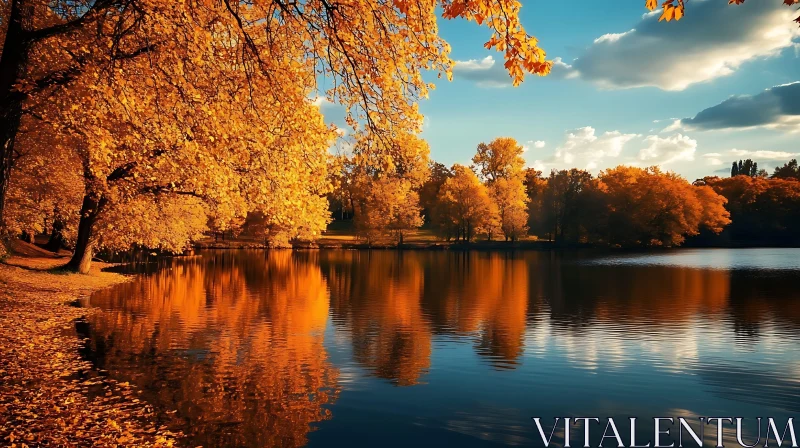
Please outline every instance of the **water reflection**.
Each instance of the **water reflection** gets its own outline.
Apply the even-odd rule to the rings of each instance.
[[[324,406],[334,402],[338,393],[337,370],[329,361],[323,342],[329,304],[325,282],[319,269],[311,260],[297,260],[288,252],[274,252],[269,255],[254,253],[195,258],[174,263],[171,267],[141,280],[92,296],[92,302],[104,308],[104,314],[93,320],[94,336],[92,343],[102,367],[142,387],[158,409],[177,412],[175,426],[190,430],[194,442],[207,446],[298,446],[306,443],[306,434],[313,424],[330,417],[330,410]]]
[[[795,411],[800,381],[798,271],[764,266],[770,255],[749,251],[715,252],[714,256],[740,268],[748,264],[737,256],[757,259],[759,269],[698,269],[701,252],[676,252],[677,261],[662,253],[650,264],[642,254],[621,262],[625,257],[575,253],[526,252],[522,253],[346,251],[298,252],[224,251],[167,261],[164,267],[135,281],[94,295],[90,302],[103,310],[91,319],[91,349],[100,367],[123,381],[136,383],[167,424],[190,434],[190,444],[209,446],[286,446],[347,444],[355,431],[367,442],[395,445],[457,442],[465,446],[497,443],[526,445],[538,440],[530,416],[598,415],[651,416],[688,408],[694,415],[778,416]]]

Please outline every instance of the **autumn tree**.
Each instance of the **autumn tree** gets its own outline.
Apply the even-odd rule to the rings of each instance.
[[[524,149],[515,139],[507,137],[495,138],[490,144],[482,143],[478,145],[477,152],[472,160],[478,169],[481,176],[486,182],[492,199],[498,211],[499,226],[506,240],[516,240],[528,233],[527,223],[528,219],[527,208],[528,199],[523,182],[523,169],[525,162],[522,156]]]
[[[238,50],[219,38],[208,43],[203,52],[187,58],[166,43],[148,53],[148,59],[135,58],[121,62],[113,79],[84,69],[82,76],[73,81],[73,89],[45,104],[46,120],[78,140],[71,149],[81,161],[84,189],[73,257],[67,267],[85,273],[93,253],[103,243],[95,225],[106,218],[102,215],[123,204],[166,204],[198,210],[198,199],[214,227],[221,230],[244,219],[248,211],[260,211],[267,219],[270,237],[280,241],[318,235],[327,225],[327,149],[335,133],[324,124],[319,108],[308,99],[313,89],[313,81],[286,83],[280,90],[262,88],[246,93],[240,89],[249,82],[268,82],[239,64]],[[299,80],[305,69],[289,60],[273,61],[276,71]],[[165,248],[175,248],[174,240],[164,239]],[[198,235],[197,227],[180,235]],[[180,37],[168,42],[182,48]],[[117,224],[130,227],[134,219]],[[72,107],[81,100],[85,107]],[[214,65],[204,63],[214,58]],[[144,213],[135,216],[158,216]],[[151,244],[159,239],[146,239]]]
[[[366,238],[367,242],[371,243],[380,241],[386,237],[390,238],[396,243],[402,246],[406,233],[423,225],[418,195],[412,188],[411,182],[405,179],[393,177],[383,177],[364,185],[365,191],[363,195],[356,203],[355,223],[358,234]]]
[[[730,213],[731,223],[719,238],[709,240],[718,244],[743,245],[793,245],[800,244],[800,225],[800,183],[793,179],[739,176],[728,178],[715,177],[704,177],[705,184],[726,199],[725,207]]]
[[[78,217],[78,210],[83,193],[83,187],[80,161],[64,147],[73,144],[74,140],[66,139],[55,129],[27,117],[23,121],[23,127],[27,130],[20,135],[16,165],[9,187],[7,202],[6,220],[7,230],[15,234],[24,234],[33,235],[41,233],[50,233],[50,239],[46,248],[55,252],[74,238]]]
[[[408,133],[399,133],[391,141],[387,141],[366,137],[356,143],[351,160],[347,162],[348,169],[345,182],[353,189],[351,194],[355,225],[358,233],[371,243],[387,236],[399,244],[403,244],[404,236],[408,231],[420,227],[423,223],[417,190],[424,184],[428,177],[428,157],[429,149],[427,143],[414,134]],[[389,157],[390,151],[395,157]]]
[[[495,139],[488,144],[482,143],[478,145],[476,154],[472,159],[482,177],[489,182],[493,182],[500,178],[509,178],[520,175],[524,166],[525,161],[522,155],[524,151],[522,146],[518,144],[515,139],[507,137],[501,137]]]
[[[705,186],[693,186],[677,174],[661,172],[657,167],[645,168],[621,166],[601,172],[599,177],[605,191],[609,215],[607,234],[609,243],[623,245],[658,245],[673,246],[682,244],[686,237],[699,234],[702,227],[717,233],[726,225],[730,223],[729,214],[724,206],[726,200]]]
[[[523,237],[527,234],[528,228],[527,224],[528,220],[527,204],[529,202],[521,176],[514,176],[508,179],[506,178],[501,178],[489,185],[489,193],[496,206],[501,230],[506,240],[515,241]]]
[[[491,200],[487,188],[473,171],[465,166],[456,164],[452,168],[453,176],[447,179],[442,186],[439,193],[439,207],[441,207],[441,219],[438,223],[439,232],[446,237],[469,242],[479,233],[491,233],[497,231],[498,223],[498,214],[496,204]]]
[[[435,161],[431,161],[429,165],[429,177],[422,185],[419,190],[420,204],[422,208],[426,225],[436,221],[435,217],[440,211],[438,207],[438,198],[440,190],[445,181],[453,175],[450,169],[444,165]]]
[[[62,91],[77,91],[73,81],[84,77],[83,85],[129,73],[120,64],[134,63],[146,75],[136,80],[141,90],[155,90],[156,85],[179,88],[184,105],[199,106],[204,100],[203,72],[217,65],[219,59],[244,75],[229,78],[218,72],[216,78],[224,81],[231,102],[241,107],[257,105],[259,118],[280,115],[285,106],[303,104],[293,95],[270,102],[251,101],[253,92],[275,91],[278,98],[287,88],[318,92],[317,79],[333,80],[324,95],[347,108],[347,121],[356,129],[387,140],[395,130],[417,131],[422,123],[416,100],[426,97],[429,87],[421,75],[428,68],[450,76],[449,46],[436,32],[437,13],[448,19],[461,18],[487,25],[493,32],[486,46],[505,53],[506,67],[515,85],[521,82],[525,73],[547,74],[551,66],[535,39],[525,32],[519,20],[520,3],[515,0],[452,2],[442,0],[375,2],[344,2],[334,1],[291,3],[281,1],[180,3],[148,0],[79,0],[67,2],[45,2],[38,0],[8,0],[1,2],[3,43],[0,65],[0,221],[3,221],[5,200],[21,119],[28,106],[59,96]],[[259,135],[254,129],[236,129],[215,133],[214,138],[236,135],[246,139]],[[154,109],[178,124],[184,117],[162,106]],[[292,127],[269,127],[269,135],[277,138]],[[106,97],[120,94],[113,85]],[[152,57],[156,53],[170,57]]]

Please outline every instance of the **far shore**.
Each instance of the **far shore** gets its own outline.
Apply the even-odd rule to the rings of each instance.
[[[776,245],[769,242],[747,241],[742,242],[721,240],[715,241],[705,241],[690,239],[680,246],[648,246],[624,247],[585,243],[558,243],[545,239],[539,239],[533,236],[517,241],[477,239],[469,242],[461,241],[447,241],[426,230],[420,230],[411,233],[402,244],[386,241],[369,243],[352,233],[339,231],[327,232],[317,241],[293,243],[289,248],[304,250],[389,250],[458,251],[558,251],[584,250],[605,251],[623,251],[634,252],[671,249],[730,248],[796,248],[800,246],[794,245]],[[265,241],[246,236],[229,237],[225,238],[208,237],[194,243],[192,247],[197,250],[212,249],[268,249],[275,248]]]

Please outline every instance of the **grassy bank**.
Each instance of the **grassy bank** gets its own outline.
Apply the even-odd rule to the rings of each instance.
[[[175,436],[154,426],[152,410],[136,398],[137,392],[126,383],[118,383],[93,371],[90,363],[82,359],[79,353],[82,343],[75,331],[75,321],[91,313],[92,309],[75,307],[75,301],[95,291],[128,280],[126,276],[102,271],[107,265],[94,262],[90,275],[66,274],[57,269],[68,260],[24,243],[15,243],[13,255],[0,263],[0,387],[0,446],[20,447],[27,446],[171,446]]]

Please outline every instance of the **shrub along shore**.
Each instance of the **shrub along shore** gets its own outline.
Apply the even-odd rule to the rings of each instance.
[[[14,243],[14,254],[0,263],[0,353],[0,438],[0,445],[13,447],[36,446],[171,446],[179,436],[156,426],[152,408],[137,399],[137,391],[127,384],[114,381],[93,369],[91,363],[81,358],[80,351],[83,343],[75,331],[76,321],[85,317],[95,310],[75,306],[76,302],[97,290],[130,280],[128,276],[102,271],[108,264],[94,263],[89,275],[69,274],[59,270],[68,260],[26,243]]]

